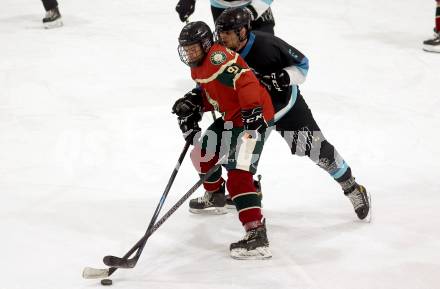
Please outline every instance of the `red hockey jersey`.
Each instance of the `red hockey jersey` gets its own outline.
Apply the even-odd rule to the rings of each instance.
[[[204,108],[206,112],[214,109],[222,113],[225,121],[232,121],[234,126],[242,127],[241,110],[246,109],[250,109],[259,106],[263,107],[263,113],[264,117],[267,122],[273,119],[274,115],[274,109],[271,101],[271,97],[239,54],[219,44],[214,44],[205,57],[201,65],[191,68],[191,73],[192,77],[199,85],[202,89],[204,97]]]

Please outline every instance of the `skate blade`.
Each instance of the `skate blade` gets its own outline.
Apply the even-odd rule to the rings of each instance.
[[[238,249],[234,249],[230,251],[230,254],[233,259],[240,260],[263,260],[268,259],[272,257],[272,254],[269,248],[270,247],[260,247],[253,250],[249,250],[249,251],[243,248]]]
[[[61,27],[63,26],[63,23],[61,19],[58,19],[52,22],[48,22],[44,23],[44,28],[47,29],[51,29]]]
[[[440,47],[436,47],[425,45],[423,46],[423,50],[427,52],[440,53]]]
[[[228,209],[225,207],[210,207],[212,208],[201,209],[197,209],[189,208],[189,211],[194,214],[214,215],[219,215],[226,214],[228,213]]]

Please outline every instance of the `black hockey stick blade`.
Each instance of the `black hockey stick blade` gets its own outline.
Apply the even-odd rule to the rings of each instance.
[[[130,259],[117,257],[118,256],[107,255],[109,256],[105,256],[103,259],[104,264],[110,267],[121,268],[129,269],[130,268],[134,268],[137,262],[137,259],[139,259],[135,257]]]

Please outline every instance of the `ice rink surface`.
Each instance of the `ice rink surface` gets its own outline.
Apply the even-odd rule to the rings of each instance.
[[[372,193],[375,219],[369,224],[357,221],[350,204],[334,181],[307,159],[291,156],[288,147],[275,133],[265,147],[258,171],[263,175],[264,208],[273,258],[267,261],[236,261],[229,257],[228,245],[244,235],[235,213],[222,216],[199,216],[189,214],[186,203],[150,238],[136,269],[115,272],[113,288],[258,289],[436,289],[440,283],[440,115],[440,55],[421,51],[421,42],[431,36],[436,2],[415,0],[306,1],[276,0],[273,6],[277,34],[303,52],[310,60],[309,76],[301,90],[324,134],[351,166],[356,179]],[[178,59],[177,38],[182,26],[174,9],[176,1],[164,0],[136,1],[94,0],[59,1],[65,27],[45,31],[40,23],[44,12],[40,1],[2,0],[0,20],[0,289],[75,289],[100,287],[99,280],[83,280],[80,274],[84,266],[103,267],[101,260],[107,254],[123,255],[143,234],[184,144],[174,116],[170,113],[173,102],[193,87],[188,68]],[[184,162],[164,208],[168,208],[198,179],[187,157]],[[193,20],[205,20],[212,26],[208,0],[198,0]],[[205,128],[211,121],[207,114],[202,122]]]

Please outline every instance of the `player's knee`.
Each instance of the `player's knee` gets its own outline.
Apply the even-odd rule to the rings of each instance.
[[[254,192],[256,191],[255,187],[253,183],[253,178],[251,173],[247,171],[239,170],[232,170],[228,171],[228,178],[226,184],[228,190],[231,196],[232,197],[233,197],[238,194],[248,192]]]
[[[198,173],[205,173],[216,164],[218,160],[218,156],[214,153],[210,153],[205,150],[201,149],[199,146],[195,146],[191,152],[190,155],[191,160]]]

